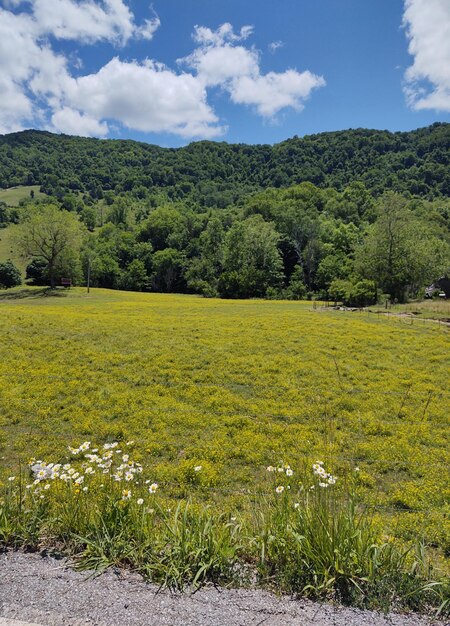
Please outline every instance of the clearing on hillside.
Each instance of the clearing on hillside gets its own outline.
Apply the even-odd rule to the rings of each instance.
[[[5,202],[8,206],[13,207],[18,207],[21,200],[30,199],[32,191],[35,199],[44,198],[48,196],[40,191],[40,185],[32,185],[30,186],[21,186],[13,187],[5,189],[0,189],[0,202]]]

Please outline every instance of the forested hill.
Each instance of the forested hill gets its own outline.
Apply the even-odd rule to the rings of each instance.
[[[352,181],[362,181],[375,196],[389,190],[430,198],[450,196],[450,124],[435,124],[428,127],[409,132],[395,132],[360,129],[317,134],[301,138],[295,137],[275,145],[250,145],[205,141],[193,143],[184,148],[170,149],[128,140],[103,140],[59,135],[33,130],[0,136],[0,187],[40,184],[44,192],[61,197],[70,192],[87,192],[94,198],[101,198],[106,191],[130,191],[137,197],[148,195],[149,190],[166,193],[169,199],[188,201],[202,206],[223,207],[237,202],[250,192],[270,187],[287,187],[307,180],[319,187],[333,187],[340,191]]]

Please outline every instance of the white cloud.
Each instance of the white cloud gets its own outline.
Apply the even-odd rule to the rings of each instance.
[[[211,46],[209,45],[218,46],[222,45],[226,42],[233,42],[242,41],[248,38],[253,33],[253,26],[247,25],[242,27],[238,34],[234,33],[234,29],[230,23],[224,23],[215,31],[206,27],[196,25],[194,28],[193,38],[195,42],[202,45]]]
[[[88,116],[68,107],[64,107],[52,114],[50,130],[67,134],[82,136],[92,136],[103,137],[107,135],[108,131],[108,125],[104,122],[100,122],[96,119]]]
[[[20,86],[8,77],[0,74],[0,91],[1,95],[0,102],[0,134],[18,131],[23,128],[23,121],[29,119],[33,116],[33,108],[31,100],[27,97]]]
[[[315,75],[308,71],[300,73],[295,70],[288,70],[282,73],[269,72],[268,74],[255,77],[245,76],[235,79],[230,88],[230,95],[233,102],[240,104],[254,105],[261,116],[270,117],[274,116],[283,108],[290,107],[300,112],[304,107],[304,102],[310,95],[312,90],[325,85],[325,80],[321,77]]]
[[[27,82],[39,68],[40,63],[41,49],[35,41],[35,26],[33,20],[27,15],[16,15],[0,8],[0,81],[1,85],[0,110],[0,126],[3,132],[10,132],[20,129],[25,121],[33,118],[33,105],[26,87]]]
[[[151,40],[154,34],[159,27],[161,23],[159,17],[155,16],[154,18],[145,20],[144,24],[138,27],[135,32],[135,35],[139,38],[147,40]]]
[[[214,138],[226,130],[208,102],[208,90],[220,87],[233,103],[251,105],[262,116],[272,116],[285,107],[301,110],[304,102],[314,88],[324,84],[323,79],[308,72],[287,71],[280,73],[261,74],[259,52],[244,43],[254,29],[246,25],[236,33],[228,22],[215,30],[197,25],[193,36],[196,46],[193,53],[178,62],[194,71],[175,71],[153,60],[123,62],[117,56],[93,73],[76,77],[73,69],[81,70],[76,53],[69,57],[59,51],[55,40],[72,40],[85,44],[102,41],[112,44],[125,44],[130,37],[150,40],[161,23],[156,13],[140,25],[135,25],[134,16],[123,0],[22,0],[3,0],[12,10],[0,10],[0,132],[11,132],[26,127],[43,127],[67,133],[104,137],[118,122],[128,128],[146,132],[168,132],[187,138]]]
[[[280,48],[284,46],[284,43],[281,41],[273,41],[275,42],[271,42],[268,46],[269,51],[273,54]]]
[[[191,55],[178,61],[185,63],[190,67],[195,69],[200,79],[208,86],[212,86],[221,85],[227,81],[238,76],[258,75],[259,71],[259,62],[258,55],[254,50],[250,50],[241,46],[233,46],[225,43],[218,46],[214,46],[196,49]]]
[[[11,8],[16,8],[22,5],[29,5],[31,12],[18,14],[32,19],[36,36],[44,37],[50,35],[62,40],[75,40],[82,43],[93,43],[102,40],[124,45],[132,37],[151,39],[160,24],[160,20],[156,15],[151,19],[146,19],[142,25],[136,25],[133,14],[123,0],[3,0],[4,5]]]
[[[94,2],[87,0],[80,2],[72,0],[32,0],[32,8],[34,17],[42,32],[51,34],[59,39],[69,39],[86,42],[93,42],[101,40],[107,40],[124,43],[132,36],[134,29],[133,15],[127,6],[120,0],[106,0],[102,3]]]
[[[416,110],[431,109],[450,111],[450,0],[405,0],[405,7],[403,22],[409,41],[408,51],[414,58],[414,63],[406,70],[404,90],[409,105]]]
[[[110,118],[119,121],[127,127],[146,132],[172,132],[184,137],[212,137],[221,134],[224,129],[217,125],[218,119],[207,102],[206,93],[203,83],[191,74],[176,74],[163,66],[150,61],[140,64],[136,62],[125,63],[115,57],[97,73],[71,80],[63,99],[76,109],[84,111],[96,119]]]
[[[271,72],[261,75],[259,53],[254,49],[235,44],[247,38],[252,33],[252,27],[246,26],[236,35],[228,22],[215,31],[202,27],[195,27],[194,39],[199,45],[192,54],[178,61],[196,70],[198,78],[208,87],[220,85],[228,92],[232,101],[237,104],[253,105],[257,113],[264,117],[272,117],[284,108],[290,107],[299,112],[303,109],[305,101],[314,89],[326,85],[323,77],[315,75],[309,71],[299,72],[293,69],[281,73]],[[281,41],[271,45],[280,47]]]

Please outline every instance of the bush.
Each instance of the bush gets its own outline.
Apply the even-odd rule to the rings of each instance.
[[[21,273],[15,265],[10,261],[6,261],[8,262],[0,263],[0,288],[8,289],[20,285],[22,282]]]
[[[341,302],[347,306],[361,307],[376,303],[377,295],[376,286],[374,282],[369,280],[364,279],[354,282],[347,280],[337,279],[333,280],[329,288],[329,292],[330,298],[334,299],[337,302]]]
[[[41,286],[48,284],[47,264],[44,260],[40,259],[34,259],[26,266],[26,279],[32,281],[32,284]]]

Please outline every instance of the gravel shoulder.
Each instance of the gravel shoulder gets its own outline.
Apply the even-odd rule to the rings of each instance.
[[[69,569],[67,561],[19,552],[0,553],[0,624],[8,624],[10,620],[19,620],[41,626],[175,626],[306,626],[310,624],[320,626],[444,626],[444,622],[414,615],[382,614],[345,608],[276,596],[260,590],[204,588],[193,594],[172,593],[166,590],[158,592],[158,587],[144,582],[139,576],[120,570],[110,570],[100,576],[95,577]]]

